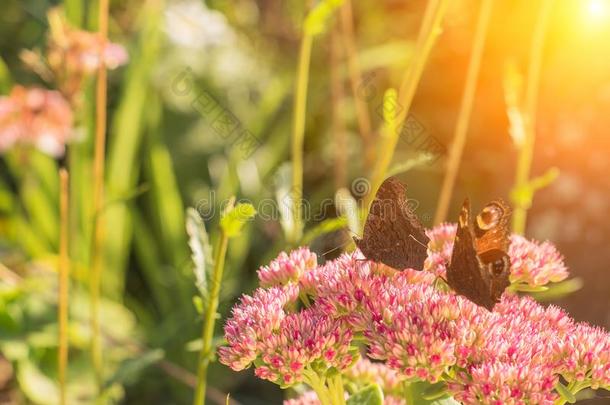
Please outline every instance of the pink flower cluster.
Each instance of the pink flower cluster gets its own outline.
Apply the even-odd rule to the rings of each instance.
[[[552,404],[558,397],[555,387],[561,379],[581,386],[610,387],[610,335],[605,331],[576,323],[560,309],[554,306],[544,307],[529,298],[506,293],[499,304],[490,312],[435,283],[435,271],[394,271],[383,265],[364,260],[360,252],[345,255],[316,267],[307,248],[288,254],[283,254],[269,266],[258,271],[262,283],[287,285],[257,290],[253,297],[245,296],[235,309],[225,328],[228,345],[220,349],[220,360],[237,371],[255,363],[256,375],[284,386],[313,380],[308,373],[317,372],[323,377],[329,369],[344,370],[343,374],[350,382],[377,382],[387,394],[386,403],[402,403],[397,385],[414,381],[445,382],[449,393],[465,404]],[[514,238],[515,271],[527,268],[527,274],[534,275],[540,266],[548,274],[559,274],[566,269],[551,244],[539,244]],[[446,225],[429,232],[431,236],[429,264],[433,255],[446,255],[447,245],[452,243],[452,226]],[[357,357],[351,344],[355,335],[366,346],[368,358],[378,361],[361,360],[352,366]],[[309,394],[291,404],[318,403]],[[306,308],[298,311],[295,301],[300,296]],[[532,277],[531,282],[539,283],[546,278]],[[558,280],[549,276],[546,280]]]
[[[512,235],[508,253],[511,260],[511,282],[526,284],[530,286],[542,286],[552,282],[558,282],[568,278],[568,272],[561,255],[552,243],[547,241],[542,243],[531,241],[519,235]],[[428,255],[423,268],[438,276],[444,276],[451,259],[457,226],[453,224],[444,223],[425,232],[430,239],[428,246]]]
[[[59,92],[36,88],[25,88],[21,86],[15,86],[9,96],[0,97],[0,152],[5,151],[17,144],[33,145],[42,151],[53,156],[61,156],[64,152],[65,144],[71,137],[73,133],[73,114],[70,106]]]
[[[302,275],[311,270],[317,268],[317,256],[306,248],[300,248],[289,253],[281,252],[280,255],[267,266],[262,267],[257,271],[261,286],[266,287],[280,285],[284,285],[290,282],[298,282]]]

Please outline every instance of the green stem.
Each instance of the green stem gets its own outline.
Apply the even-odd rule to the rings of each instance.
[[[299,61],[296,86],[294,100],[294,123],[292,135],[292,184],[291,195],[293,207],[292,211],[293,217],[293,231],[289,241],[295,245],[301,238],[303,226],[301,199],[303,195],[303,152],[305,125],[307,91],[309,75],[309,71],[313,38],[312,34],[304,33],[300,49]]]
[[[406,404],[407,405],[415,405],[415,399],[412,387],[412,384],[408,382],[403,382],[403,399],[405,400]]]
[[[333,382],[333,389],[335,401],[334,404],[339,405],[345,405],[345,391],[342,378],[340,374],[335,375],[337,376],[332,377],[331,381]]]
[[[317,373],[310,369],[306,369],[303,371],[304,379],[305,383],[311,387],[317,395],[321,405],[333,405],[334,403],[332,399],[332,396],[328,389],[325,385],[324,382]]]
[[[197,385],[194,398],[193,405],[204,405],[207,379],[207,372],[210,361],[213,342],[212,343],[218,305],[220,289],[228,243],[228,237],[225,232],[221,228],[220,240],[215,254],[213,271],[211,283],[211,292],[205,307],[207,309],[205,315],[202,332],[202,348],[200,352],[197,379]]]
[[[540,80],[544,41],[549,19],[550,13],[554,0],[543,0],[540,7],[537,24],[534,32],[530,50],[530,58],[526,81],[526,85],[524,105],[526,122],[525,135],[525,139],[519,151],[514,190],[522,190],[528,184],[533,159],[535,139],[536,114],[539,84]],[[531,201],[524,203],[520,201],[515,201],[516,205],[514,209],[512,227],[514,232],[518,234],[524,234],[526,225],[527,214]]]

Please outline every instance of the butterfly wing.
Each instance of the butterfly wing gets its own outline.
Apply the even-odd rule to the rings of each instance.
[[[390,177],[382,183],[371,206],[364,228],[364,234],[362,239],[354,238],[356,244],[367,259],[385,264],[396,269],[412,268],[421,270],[427,255],[427,246],[429,239],[425,234],[424,229],[414,213],[407,204],[405,187],[396,177]]]
[[[470,204],[467,198],[463,205],[459,218],[457,230],[450,264],[447,270],[447,281],[451,288],[459,294],[464,296],[473,302],[490,310],[492,309],[495,303],[489,293],[489,287],[487,278],[482,273],[482,267],[477,255],[476,244],[476,238],[471,225],[470,216]]]
[[[482,274],[488,285],[488,290],[491,298],[494,302],[498,302],[503,292],[510,284],[509,278],[510,274],[510,259],[507,252],[510,244],[510,239],[509,222],[511,213],[511,209],[506,203],[501,200],[495,200],[485,206],[474,222],[473,227],[476,238],[475,241],[476,250],[482,269]]]

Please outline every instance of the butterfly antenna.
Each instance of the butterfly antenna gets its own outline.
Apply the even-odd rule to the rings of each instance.
[[[326,251],[321,254],[322,256],[326,256],[326,255],[344,247],[353,241],[349,240],[344,243],[340,244],[340,245],[330,249],[331,250]]]
[[[409,234],[409,238],[410,237],[419,244],[424,247],[427,248],[427,245],[424,244],[417,239],[411,234]]]

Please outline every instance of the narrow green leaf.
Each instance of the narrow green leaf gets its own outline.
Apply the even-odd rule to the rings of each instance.
[[[372,384],[367,386],[366,386],[349,397],[347,401],[347,405],[382,405],[384,401],[384,396],[382,391],[378,384]]]
[[[417,167],[427,163],[432,160],[433,156],[431,154],[423,153],[418,155],[418,156],[395,165],[390,168],[387,173],[387,177],[395,176],[396,175],[407,172]]]
[[[229,238],[239,235],[243,226],[256,215],[256,211],[253,205],[248,203],[238,203],[235,207],[224,214],[220,221],[220,225],[222,229]]]
[[[188,243],[192,253],[191,255],[194,266],[195,283],[202,297],[206,297],[208,293],[208,276],[207,271],[213,267],[213,256],[212,249],[207,232],[206,233],[205,225],[198,212],[192,208],[188,208],[187,213],[186,229],[189,237]]]

